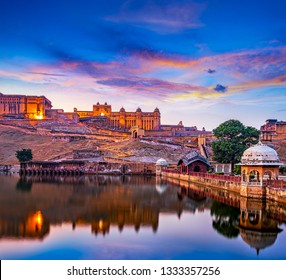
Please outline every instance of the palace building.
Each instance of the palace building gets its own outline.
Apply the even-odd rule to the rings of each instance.
[[[33,119],[44,119],[46,115],[46,111],[51,109],[52,107],[51,101],[44,96],[37,96],[15,95],[8,95],[0,93],[0,116],[15,117],[19,117]]]
[[[139,108],[134,112],[126,112],[124,108],[122,107],[119,112],[113,112],[111,107],[112,106],[106,103],[101,105],[99,102],[95,105],[93,105],[93,111],[78,111],[76,107],[73,112],[78,114],[80,119],[85,120],[93,119],[99,121],[101,119],[105,119],[105,125],[111,128],[122,129],[129,129],[136,126],[141,129],[146,130],[153,130],[160,129],[160,112],[158,108],[155,108],[153,112],[144,112]]]
[[[276,119],[270,119],[266,120],[265,124],[261,126],[260,131],[262,136],[262,140],[265,141],[281,141],[286,140],[286,122],[284,121],[279,121]]]

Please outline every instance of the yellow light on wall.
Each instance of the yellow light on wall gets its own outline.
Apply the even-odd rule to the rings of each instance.
[[[42,120],[43,119],[43,115],[41,114],[38,115],[37,116],[36,114],[35,119]]]

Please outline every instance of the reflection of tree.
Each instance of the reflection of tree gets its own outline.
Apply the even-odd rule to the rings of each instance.
[[[32,181],[21,178],[20,178],[17,183],[16,186],[16,188],[17,190],[26,191],[28,192],[31,191],[32,185],[33,184]]]
[[[239,234],[239,229],[237,228],[238,222],[239,224],[240,210],[237,208],[215,201],[214,200],[211,209],[211,216],[214,216],[213,223],[213,228],[219,233],[226,237],[230,238],[234,238],[238,236]]]

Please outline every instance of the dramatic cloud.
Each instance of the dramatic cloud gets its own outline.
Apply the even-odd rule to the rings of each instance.
[[[222,92],[223,93],[227,91],[227,87],[220,84],[217,84],[215,88],[212,89],[218,92]]]
[[[128,89],[132,88],[134,90],[138,91],[137,93],[143,94],[146,93],[152,93],[156,95],[159,94],[162,96],[171,96],[180,93],[180,94],[184,93],[190,96],[193,92],[195,97],[198,94],[196,93],[200,91],[202,95],[210,90],[206,89],[208,88],[188,84],[174,83],[169,82],[157,79],[145,79],[137,77],[135,77],[128,79],[124,79],[116,78],[104,80],[98,80],[97,83],[100,84],[113,87],[122,87]]]
[[[64,74],[57,74],[51,73],[37,72],[27,72],[27,73],[39,75],[46,76],[58,77],[67,76]]]
[[[207,73],[212,74],[216,72],[216,70],[214,69],[209,69],[208,68]]]
[[[110,20],[116,22],[126,22],[148,29],[158,32],[176,32],[187,29],[197,28],[203,26],[199,18],[202,12],[205,8],[205,4],[187,1],[170,0],[163,6],[154,1],[128,1],[123,5],[119,14],[107,17]]]

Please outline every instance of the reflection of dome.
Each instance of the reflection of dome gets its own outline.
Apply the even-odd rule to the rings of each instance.
[[[160,194],[164,193],[166,191],[167,187],[167,185],[163,184],[165,185],[160,184],[156,184],[156,191]]]
[[[245,165],[245,164],[258,165],[281,165],[281,163],[278,156],[276,151],[270,147],[259,142],[259,143],[251,147],[244,151],[244,152],[241,159],[241,163]]]
[[[166,160],[162,158],[161,158],[157,160],[156,165],[157,166],[168,166],[168,164]]]
[[[274,232],[262,232],[240,228],[240,234],[243,240],[253,248],[255,248],[258,253],[260,249],[263,249],[272,245],[275,243],[279,230]]]

